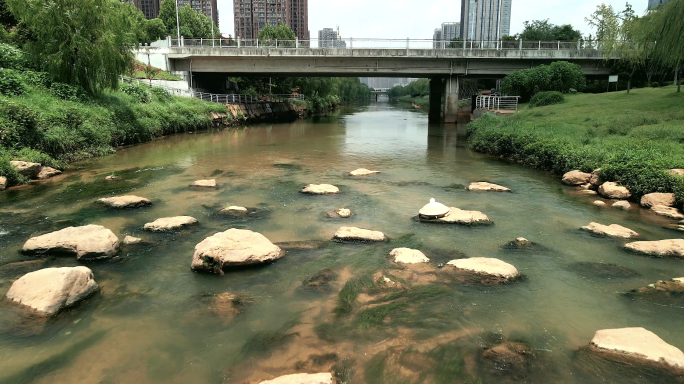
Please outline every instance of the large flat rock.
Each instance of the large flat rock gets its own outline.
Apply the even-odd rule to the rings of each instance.
[[[597,223],[593,222],[588,225],[580,228],[581,230],[593,233],[597,235],[604,236],[623,238],[632,238],[640,236],[638,233],[628,228],[616,224],[606,225],[608,226]]]
[[[394,262],[400,264],[412,264],[427,263],[430,261],[428,257],[426,257],[424,253],[418,250],[406,248],[396,248],[391,251],[389,255],[392,257]]]
[[[282,257],[284,252],[261,234],[253,231],[232,228],[226,231],[214,234],[196,245],[191,267],[195,271],[219,273],[226,268],[231,267],[262,264],[274,261]]]
[[[38,175],[37,176],[38,179],[42,180],[46,179],[62,174],[62,171],[58,170],[54,168],[45,166],[46,167],[42,167]]]
[[[428,219],[419,217],[420,221],[434,223],[452,224],[469,225],[488,225],[493,223],[488,216],[481,212],[477,211],[468,211],[453,207],[449,207],[450,211],[445,217],[436,219]]]
[[[144,207],[152,205],[152,201],[146,198],[133,195],[126,195],[122,196],[118,196],[98,199],[97,202],[106,206],[110,208],[119,209],[124,209],[137,208]]]
[[[207,180],[198,180],[194,182],[193,182],[191,186],[195,187],[210,188],[216,188],[217,184],[215,179],[211,179]]]
[[[677,220],[681,220],[684,219],[684,214],[681,213],[677,208],[660,205],[656,205],[651,207],[651,211],[661,216],[662,216]]]
[[[99,287],[94,279],[92,271],[88,267],[79,266],[70,268],[48,268],[29,273],[14,282],[6,295],[10,300],[33,309],[43,316],[52,316],[64,308],[72,305],[92,294]]]
[[[567,185],[581,185],[589,183],[592,177],[592,173],[585,173],[578,170],[574,170],[564,174],[562,178],[562,182]]]
[[[299,374],[293,374],[279,377],[271,380],[263,381],[259,384],[334,384],[332,374],[328,373],[321,373],[313,374],[301,373]]]
[[[677,258],[684,257],[684,239],[667,239],[669,240],[651,241],[641,241],[629,243],[623,247],[628,250],[647,255],[666,258],[672,257]]]
[[[500,277],[509,280],[517,278],[519,274],[516,268],[512,265],[498,259],[492,258],[474,257],[476,258],[459,259],[450,261],[446,264],[469,273],[481,275],[486,275]]]
[[[150,223],[146,223],[144,226],[144,230],[155,232],[171,231],[181,229],[198,223],[197,219],[189,216],[179,216],[175,217],[161,218]]]
[[[676,200],[674,193],[651,193],[643,196],[640,202],[641,206],[646,208],[650,208],[654,206],[659,206],[674,207]]]
[[[339,194],[339,188],[333,185],[327,184],[310,184],[303,188],[300,192],[304,194],[318,195],[331,194]]]
[[[468,187],[469,192],[470,191],[493,192],[512,192],[509,188],[499,185],[486,182],[473,182]]]
[[[663,292],[680,294],[684,293],[684,276],[679,278],[674,278],[670,280],[661,280],[647,286],[631,291],[631,293],[648,294],[658,293]]]
[[[28,162],[22,161],[10,161],[10,164],[15,168],[18,173],[31,179],[35,179],[39,174],[42,168],[41,164],[37,163]]]
[[[360,168],[350,172],[350,175],[353,176],[366,176],[380,173],[379,171],[369,170],[364,168]]]
[[[89,225],[78,227],[70,227],[54,232],[31,238],[24,245],[22,249],[23,253],[31,255],[54,254],[66,253],[76,255],[78,259],[95,259],[111,257],[115,255],[119,249],[120,245],[119,240],[115,234],[110,230],[102,226],[96,225]]]
[[[384,233],[377,231],[368,230],[355,227],[340,227],[334,236],[334,240],[349,241],[374,242],[381,242],[386,240]]]
[[[591,342],[591,346],[599,351],[622,354],[641,360],[664,363],[670,366],[682,369],[684,368],[684,353],[680,350],[672,345],[668,344],[655,334],[643,328],[637,327],[633,328],[608,329],[597,331]]]
[[[621,186],[614,182],[606,182],[599,187],[599,194],[605,197],[612,199],[627,199],[631,197],[630,191],[625,187]]]

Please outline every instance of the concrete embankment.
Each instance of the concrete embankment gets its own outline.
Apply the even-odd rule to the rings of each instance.
[[[265,102],[261,103],[254,103],[244,104],[226,105],[229,111],[230,116],[222,114],[211,114],[216,124],[221,124],[221,119],[225,125],[239,125],[262,121],[294,120],[306,114],[306,107],[304,104],[300,105],[287,102]]]

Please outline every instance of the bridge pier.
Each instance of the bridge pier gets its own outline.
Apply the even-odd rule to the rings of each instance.
[[[444,85],[441,78],[431,78],[429,82],[429,111],[428,118],[429,122],[433,122],[437,123],[441,121],[442,94],[444,91]]]
[[[446,79],[445,90],[444,113],[444,123],[457,123],[459,98],[459,80],[458,76],[450,76]]]

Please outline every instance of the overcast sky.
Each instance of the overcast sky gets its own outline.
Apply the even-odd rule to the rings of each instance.
[[[339,26],[342,37],[367,38],[402,38],[431,39],[434,29],[439,27],[442,22],[460,21],[460,0],[309,0],[309,28],[312,38],[317,38],[317,31],[325,27],[334,28]],[[521,32],[525,20],[549,19],[554,24],[571,24],[585,34],[591,32],[584,20],[602,2],[612,5],[616,10],[623,10],[626,0],[512,0],[511,34]],[[218,0],[220,30],[226,35],[234,35],[233,16],[233,0]],[[640,14],[647,9],[647,0],[631,0],[632,7]]]

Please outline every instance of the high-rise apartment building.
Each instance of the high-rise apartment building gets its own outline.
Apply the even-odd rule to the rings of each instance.
[[[451,41],[455,38],[460,38],[461,34],[460,27],[460,22],[446,22],[441,24],[441,31],[442,39],[447,41]]]
[[[461,36],[464,40],[485,41],[496,41],[510,34],[510,20],[511,16],[512,0],[462,0],[461,7]]]
[[[189,5],[196,11],[203,14],[212,19],[216,26],[218,26],[218,17],[217,0],[176,0],[180,10],[187,5]],[[123,0],[124,2],[133,3],[144,15],[148,19],[153,19],[158,17],[162,0]]]
[[[433,48],[436,49],[442,48],[443,44],[442,43],[442,28],[438,28],[434,30],[433,37]]]
[[[157,18],[159,14],[161,0],[123,0],[123,2],[130,3],[134,4],[144,15],[146,19],[150,19]]]
[[[319,30],[318,35],[318,44],[319,48],[346,48],[346,42],[342,41],[339,37],[337,31],[331,28],[324,28],[323,30]]]
[[[277,25],[280,23],[284,23],[290,27],[295,33],[298,39],[303,40],[309,40],[308,21],[308,0],[234,0],[235,36],[244,39],[256,39],[260,31],[267,25]]]

